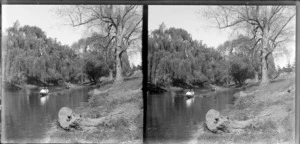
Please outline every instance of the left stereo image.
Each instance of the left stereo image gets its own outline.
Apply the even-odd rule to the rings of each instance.
[[[142,83],[143,79],[142,66],[142,39],[143,7],[138,5],[2,5],[2,40],[1,63],[2,77],[1,142],[6,143],[124,143],[143,143],[143,100]]]

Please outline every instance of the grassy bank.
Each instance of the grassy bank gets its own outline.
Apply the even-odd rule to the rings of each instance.
[[[84,117],[97,118],[106,117],[107,119],[103,124],[99,125],[94,129],[88,131],[82,132],[79,131],[67,132],[59,128],[55,121],[44,142],[57,143],[142,143],[143,110],[142,89],[142,77],[137,77],[135,78],[127,79],[122,83],[118,85],[107,84],[105,85],[101,85],[100,88],[95,89],[90,92],[91,96],[88,103],[83,103],[81,106],[74,109],[75,112],[80,114]]]
[[[221,113],[228,116],[232,119],[241,120],[245,120],[249,119],[258,118],[253,124],[253,125],[246,128],[242,131],[232,133],[214,134],[208,131],[203,125],[199,126],[199,131],[195,135],[195,139],[190,142],[200,144],[205,143],[209,144],[211,143],[215,144],[218,143],[222,144],[227,143],[239,143],[248,144],[256,143],[268,144],[281,143],[295,143],[295,72],[272,81],[269,85],[263,87],[255,85],[249,85],[243,92],[243,96],[238,97],[235,101],[234,107],[231,109],[223,110]]]

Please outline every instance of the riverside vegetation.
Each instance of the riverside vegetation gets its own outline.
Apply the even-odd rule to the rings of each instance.
[[[235,94],[236,98],[233,108],[221,111],[222,114],[229,116],[229,118],[243,121],[251,119],[256,119],[252,124],[252,125],[245,128],[241,131],[230,133],[223,133],[215,134],[210,132],[206,129],[204,124],[199,126],[199,129],[193,140],[189,143],[205,143],[209,144],[216,143],[243,143],[248,144],[257,143],[283,143],[295,143],[295,72],[284,75],[275,80],[272,80],[270,84],[263,87],[261,87],[256,83],[249,84],[243,91],[241,95],[240,91]]]

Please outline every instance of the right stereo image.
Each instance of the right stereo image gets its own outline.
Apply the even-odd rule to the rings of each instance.
[[[150,5],[148,9],[148,25],[147,84],[145,137],[144,141],[149,144],[164,143],[214,144],[219,143],[230,144],[249,143],[295,143],[295,78],[296,56],[296,5]]]

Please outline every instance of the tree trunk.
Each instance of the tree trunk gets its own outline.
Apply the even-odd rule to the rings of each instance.
[[[234,80],[236,86],[237,84],[238,86],[238,81],[236,80]]]
[[[124,79],[122,73],[121,57],[121,53],[122,49],[120,48],[122,48],[121,41],[121,37],[118,37],[117,42],[116,57],[115,64],[116,62],[116,77],[114,83],[117,84],[123,82]]]
[[[269,83],[268,72],[267,61],[266,56],[266,52],[267,51],[263,50],[261,65],[262,76],[260,85],[264,85]]]
[[[111,69],[109,69],[109,81],[112,81],[113,79],[113,70]]]
[[[152,72],[153,62],[154,56],[152,51],[151,56],[151,57],[148,63],[148,74],[149,78],[148,76],[148,82],[149,80],[152,84],[153,83],[152,76],[153,73]]]
[[[117,31],[116,44],[117,42],[116,49],[116,57],[115,61],[116,67],[116,75],[114,83],[116,84],[121,83],[122,83],[124,79],[122,73],[122,65],[121,60],[122,48],[123,48],[122,44],[123,34],[120,27],[119,27]]]
[[[259,80],[258,73],[259,72],[255,71],[255,82],[258,82]]]
[[[265,57],[262,59],[262,76],[261,85],[264,85],[269,83],[268,72],[267,65],[267,61]]]
[[[94,83],[97,83],[97,80],[95,76],[92,77]]]
[[[154,63],[152,67],[152,82],[156,85],[157,84],[156,79],[156,68],[158,63]]]
[[[118,56],[116,58],[116,76],[114,84],[115,83],[121,83],[124,79],[122,73],[121,59],[119,55],[121,53],[117,51]]]
[[[268,30],[269,28],[267,23],[266,26],[263,32],[264,33],[263,36],[262,54],[262,59],[261,63],[262,67],[261,66],[262,73],[262,77],[260,85],[264,85],[269,83],[268,73],[267,60],[267,53],[270,47],[269,42],[269,32]]]

